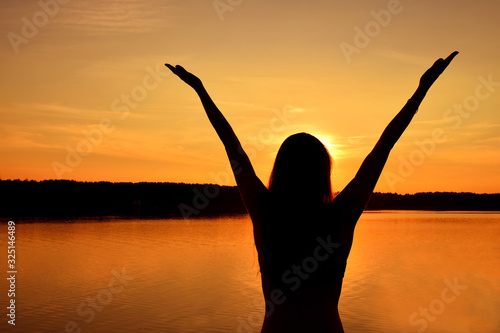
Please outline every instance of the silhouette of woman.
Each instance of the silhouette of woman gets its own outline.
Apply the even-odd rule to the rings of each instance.
[[[199,96],[207,115],[223,144],[229,158],[240,194],[253,223],[254,239],[258,254],[266,312],[261,332],[344,332],[338,310],[338,301],[340,296],[346,262],[351,248],[355,226],[371,195],[391,150],[409,124],[430,87],[458,53],[454,52],[445,59],[439,59],[421,77],[417,90],[402,109],[389,124],[372,150],[365,159],[356,175],[340,193],[333,199],[330,180],[331,170],[331,157],[324,145],[313,136],[305,133],[294,134],[284,141],[278,152],[267,189],[256,175],[248,157],[231,127],[210,97],[199,78],[179,66],[165,65],[175,74],[194,89]]]

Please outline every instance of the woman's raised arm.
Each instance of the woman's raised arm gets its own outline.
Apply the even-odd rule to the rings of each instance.
[[[170,70],[195,90],[199,97],[210,121],[217,133],[224,146],[229,159],[242,198],[247,209],[251,215],[257,209],[260,197],[267,189],[256,175],[252,165],[247,155],[243,149],[236,135],[228,122],[212,100],[199,78],[188,72],[181,66],[175,66],[165,64]]]
[[[335,199],[336,203],[345,207],[345,217],[347,221],[355,224],[365,207],[371,195],[381,173],[391,150],[411,121],[419,106],[429,89],[436,80],[458,53],[455,51],[445,59],[438,59],[423,75],[420,80],[419,86],[413,95],[402,109],[388,125],[373,149],[365,159],[357,173],[353,179]]]

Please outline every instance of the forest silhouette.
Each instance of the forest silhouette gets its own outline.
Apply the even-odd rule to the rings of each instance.
[[[117,183],[107,182],[80,182],[68,180],[47,180],[43,181],[23,180],[0,180],[0,217],[15,218],[39,217],[44,218],[60,218],[113,216],[120,217],[183,217],[190,218],[247,213],[239,195],[237,187],[211,184],[159,183],[147,182],[133,183],[121,182]],[[464,192],[431,192],[411,194],[381,193],[374,192],[365,210],[425,210],[448,211],[500,211],[500,194],[480,194]]]

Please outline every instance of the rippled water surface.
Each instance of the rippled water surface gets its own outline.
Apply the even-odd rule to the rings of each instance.
[[[16,329],[7,324],[3,309],[0,331],[15,332],[184,332],[259,332],[264,304],[261,294],[256,251],[253,244],[251,221],[247,216],[192,220],[121,220],[111,219],[25,223],[17,221]],[[500,332],[500,213],[475,213],[390,211],[364,213],[357,226],[353,248],[348,262],[340,304],[340,311],[346,332],[488,332]],[[6,248],[6,223],[1,223],[1,247]],[[3,278],[1,287],[5,306],[8,286]]]

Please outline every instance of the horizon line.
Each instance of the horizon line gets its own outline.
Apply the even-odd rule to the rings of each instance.
[[[226,185],[214,183],[196,183],[182,182],[160,181],[140,181],[136,182],[130,181],[109,181],[105,180],[95,181],[88,181],[69,179],[46,179],[42,180],[28,179],[4,179],[0,178],[0,182],[5,181],[35,182],[47,182],[51,181],[64,182],[89,183],[99,183],[122,184],[169,184],[192,185],[197,185],[201,186],[208,185],[215,185],[223,187],[232,187],[237,188],[237,185]],[[422,191],[418,192],[408,193],[386,192],[374,191],[372,193],[386,194],[407,195],[423,194],[434,193],[448,193],[465,194],[488,195],[496,195],[500,194],[500,192],[482,192],[460,191],[441,191],[437,190],[433,191],[429,190],[430,191]],[[340,191],[333,191],[333,195],[340,193]]]

